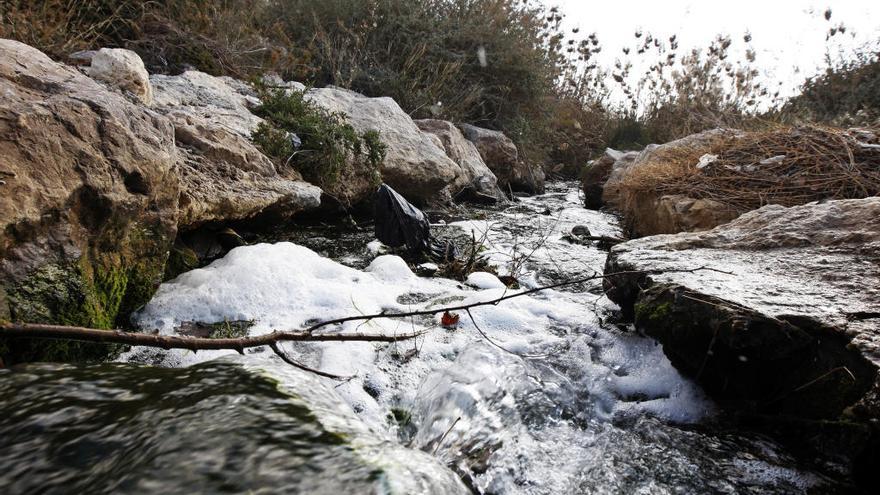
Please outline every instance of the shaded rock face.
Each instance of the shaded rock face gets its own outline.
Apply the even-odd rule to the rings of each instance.
[[[411,201],[423,204],[443,199],[442,191],[462,174],[461,167],[451,159],[431,136],[420,131],[408,114],[401,109],[393,99],[387,97],[371,98],[352,91],[333,87],[310,90],[306,95],[309,100],[329,111],[344,114],[351,125],[360,133],[374,130],[379,132],[382,142],[387,145],[386,157],[380,169],[382,180]],[[371,191],[375,183],[370,183]]]
[[[464,136],[475,145],[485,163],[495,175],[502,190],[510,190],[535,194],[543,193],[545,176],[542,167],[532,167],[518,159],[518,151],[513,141],[501,132],[482,128],[466,124],[462,124],[460,128]]]
[[[458,165],[460,170],[456,175],[455,181],[449,186],[451,195],[456,196],[466,188],[470,188],[477,193],[491,198],[502,199],[504,194],[499,191],[496,177],[483,160],[479,152],[473,143],[467,140],[459,129],[453,124],[447,121],[431,119],[415,120],[415,122],[419,129],[424,132],[437,137],[440,145],[447,155],[451,159]]]
[[[658,339],[675,366],[696,379],[715,397],[740,409],[762,413],[777,413],[812,418],[837,418],[847,407],[867,418],[880,418],[880,408],[874,399],[878,390],[877,371],[880,366],[880,242],[880,198],[832,201],[789,208],[771,205],[745,214],[732,222],[706,232],[655,236],[624,243],[611,249],[605,273],[651,269],[655,273],[612,276],[605,283],[606,292],[642,330]],[[706,270],[675,272],[706,267],[730,273]]]
[[[115,48],[102,48],[89,57],[90,67],[87,74],[94,79],[103,81],[133,94],[146,105],[150,105],[153,101],[153,93],[148,74],[142,61],[136,53],[130,50]]]
[[[281,218],[292,216],[301,211],[316,208],[320,203],[321,189],[303,181],[296,171],[289,167],[279,171],[270,159],[261,153],[249,140],[251,133],[262,120],[251,113],[249,107],[259,103],[254,96],[248,95],[248,85],[226,78],[218,78],[200,72],[190,71],[178,76],[152,76],[155,89],[155,108],[172,122],[181,159],[178,171],[181,183],[180,212],[180,229],[189,230],[207,222],[223,222],[236,221],[270,213]]]
[[[614,182],[618,181],[623,169],[630,165],[638,156],[639,152],[623,152],[607,148],[602,156],[590,162],[581,179],[581,184],[584,195],[585,207],[597,210],[605,206],[616,207],[617,193]],[[615,180],[611,181],[612,173],[615,173]]]
[[[176,234],[178,183],[174,168],[178,158],[172,125],[165,118],[134,103],[74,69],[54,62],[38,50],[14,41],[0,40],[0,228],[0,305],[11,319],[34,322],[57,322],[103,328],[119,323],[118,318],[146,302],[161,279],[167,252]],[[12,353],[24,357],[31,351],[29,342],[9,341]],[[59,352],[75,354],[88,346],[65,345]],[[43,353],[42,357],[59,358],[66,356]]]

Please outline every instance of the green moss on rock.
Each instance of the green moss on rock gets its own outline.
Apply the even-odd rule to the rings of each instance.
[[[167,256],[167,243],[162,236],[155,236],[148,230],[135,225],[119,236],[113,251],[93,252],[73,262],[45,264],[17,283],[6,287],[4,300],[9,320],[19,322],[57,324],[103,329],[128,328],[130,314],[148,301],[161,281]],[[122,346],[54,340],[0,339],[2,355],[7,362],[55,361],[62,362],[96,361],[112,357],[122,350]]]
[[[672,305],[668,302],[664,302],[653,304],[644,301],[640,301],[634,305],[634,309],[635,317],[637,322],[641,321],[642,322],[649,320],[653,322],[660,322],[670,317],[672,310]]]

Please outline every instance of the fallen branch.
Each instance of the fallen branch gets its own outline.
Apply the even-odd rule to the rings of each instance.
[[[263,335],[234,338],[208,338],[133,332],[58,325],[23,323],[0,323],[0,338],[54,339],[160,348],[165,350],[183,349],[195,352],[202,350],[234,350],[243,355],[246,348],[268,346],[284,361],[302,369],[335,379],[347,379],[342,377],[312,369],[294,361],[281,351],[279,344],[285,342],[394,342],[414,339],[425,334],[428,330],[391,335],[362,333],[314,333],[324,327],[355,321],[369,321],[381,318],[409,318],[419,316],[430,316],[444,312],[465,311],[470,315],[470,310],[477,307],[494,305],[515,298],[599,279],[625,275],[646,275],[668,273],[692,273],[698,271],[712,271],[728,274],[733,274],[704,266],[692,269],[666,270],[645,270],[625,271],[602,275],[598,274],[530,289],[510,294],[506,292],[498,298],[480,302],[398,313],[383,312],[367,315],[358,315],[327,320],[298,331],[275,331]]]

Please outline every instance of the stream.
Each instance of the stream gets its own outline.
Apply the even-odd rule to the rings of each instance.
[[[604,297],[599,279],[475,308],[452,329],[440,328],[439,317],[383,318],[326,328],[327,332],[401,333],[426,330],[425,336],[406,342],[287,343],[282,348],[290,357],[310,367],[348,378],[344,380],[321,378],[283,363],[271,350],[187,352],[132,348],[113,363],[85,366],[38,364],[0,371],[0,484],[6,493],[357,493],[464,493],[513,494],[622,493],[847,493],[849,487],[836,479],[842,468],[832,463],[806,465],[768,438],[735,428],[696,385],[675,371],[656,342],[614,322],[616,307]],[[299,327],[330,318],[382,312],[401,312],[491,300],[517,291],[602,274],[606,251],[565,238],[575,226],[586,226],[593,236],[621,236],[615,217],[582,208],[576,183],[549,183],[547,193],[498,208],[468,208],[432,225],[438,236],[470,236],[500,275],[513,275],[522,288],[509,290],[495,276],[480,273],[467,283],[436,277],[420,277],[398,256],[382,255],[369,227],[316,226],[272,233],[268,242],[236,248],[223,258],[166,283],[133,319],[144,330],[173,334],[189,322],[224,323],[233,332],[242,321],[251,335]]]

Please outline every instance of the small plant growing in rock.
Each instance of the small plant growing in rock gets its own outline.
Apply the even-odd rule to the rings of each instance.
[[[253,142],[268,156],[276,160],[281,166],[291,166],[302,174],[305,179],[320,185],[332,184],[338,180],[345,167],[353,160],[359,160],[376,172],[385,157],[386,147],[382,142],[378,132],[373,130],[361,133],[348,124],[342,114],[328,111],[308,101],[304,91],[261,88],[259,92],[262,103],[254,112],[265,120],[252,135]]]

